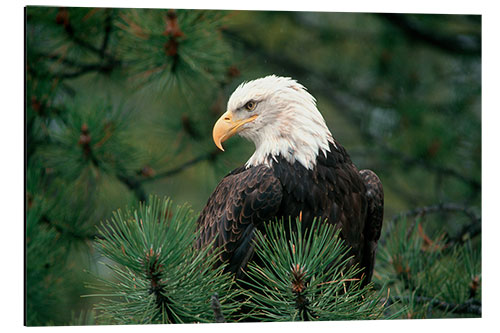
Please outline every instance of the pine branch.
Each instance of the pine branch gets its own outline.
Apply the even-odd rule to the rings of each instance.
[[[58,54],[52,54],[41,52],[36,54],[38,58],[44,58],[48,60],[54,61],[55,63],[59,63],[70,67],[83,68],[95,65],[88,63],[82,62],[62,56]]]
[[[66,72],[52,73],[53,77],[61,79],[70,79],[74,78],[93,72],[108,73],[122,64],[121,60],[112,59],[104,59],[99,62],[91,63],[80,62],[57,55],[41,54],[40,56],[60,63],[71,67],[76,68],[72,71]]]
[[[403,14],[378,13],[377,15],[398,28],[408,37],[413,40],[422,42],[437,49],[448,53],[469,55],[474,56],[481,56],[481,36],[471,35],[446,35],[437,33],[435,30],[431,30],[421,24],[407,15]]]
[[[106,9],[106,16],[104,26],[104,35],[102,43],[100,49],[100,55],[102,59],[105,56],[107,47],[110,39],[112,28],[113,21],[112,20],[112,14],[110,9]]]
[[[154,295],[156,306],[159,312],[164,311],[167,319],[170,322],[175,322],[175,314],[171,311],[172,301],[167,295],[167,293],[165,281],[161,280],[164,275],[163,269],[164,264],[159,262],[159,253],[155,253],[152,247],[148,253],[146,252],[145,258],[140,260],[144,270],[146,273],[146,278],[149,282],[150,286],[149,291],[150,294]]]
[[[405,219],[412,217],[422,217],[429,214],[444,212],[448,213],[453,212],[460,212],[466,215],[470,219],[470,223],[463,226],[458,234],[448,239],[447,244],[450,245],[459,243],[463,243],[465,235],[469,234],[469,238],[473,238],[481,233],[481,217],[476,214],[470,207],[455,203],[439,203],[441,204],[420,207],[399,213],[392,218],[388,226],[393,226],[398,220]],[[385,236],[391,231],[391,227],[385,228]],[[385,237],[381,238],[385,240]]]
[[[199,163],[208,160],[213,161],[220,152],[218,149],[214,149],[214,150],[208,153],[202,154],[192,159],[187,161],[180,165],[174,168],[157,174],[151,177],[145,178],[140,181],[143,182],[157,181],[156,180],[173,176]]]
[[[250,302],[255,305],[253,310],[249,313],[249,317],[264,321],[305,321],[361,319],[378,319],[384,309],[379,304],[380,294],[370,292],[371,285],[363,288],[361,279],[362,270],[350,262],[349,249],[340,237],[339,232],[330,225],[316,220],[306,229],[297,217],[295,221],[289,220],[288,223],[279,220],[264,225],[264,232],[257,231],[255,237],[255,256],[260,264],[250,263],[247,268],[245,284],[249,286],[246,292]]]
[[[58,79],[70,79],[74,78],[93,72],[108,73],[122,64],[121,60],[115,59],[106,59],[103,57],[100,61],[91,63],[87,62],[83,62],[65,57],[57,54],[49,54],[41,52],[43,53],[38,53],[38,57],[42,59],[46,59],[66,66],[71,68],[71,70],[52,73],[51,72],[51,76]],[[33,71],[30,67],[30,71],[37,75],[39,74]]]
[[[76,240],[83,241],[93,241],[97,239],[102,239],[102,235],[95,233],[78,233],[65,227],[60,224],[53,221],[46,215],[42,215],[40,221],[45,224],[49,226],[53,227],[56,232],[66,235]]]
[[[465,302],[460,304],[450,303],[433,298],[429,297],[421,296],[412,297],[406,296],[391,296],[381,300],[385,305],[389,305],[399,301],[409,302],[413,301],[419,304],[424,304],[429,303],[429,307],[435,308],[444,311],[448,311],[457,314],[472,314],[481,316],[482,312],[481,302],[473,299],[470,299]]]
[[[54,77],[61,79],[71,79],[76,78],[89,73],[94,72],[108,73],[109,72],[114,68],[114,65],[107,63],[103,64],[97,63],[95,64],[89,64],[81,67],[79,70],[71,72],[63,73],[56,73],[55,72]]]
[[[98,56],[101,61],[96,63],[87,64],[55,55],[45,55],[49,60],[53,60],[78,69],[71,72],[54,73],[53,76],[60,79],[71,79],[95,71],[103,73],[107,73],[122,63],[112,55],[107,52],[110,37],[112,30],[112,14],[108,8],[107,11],[107,15],[104,21],[104,35],[102,43],[100,47],[97,47],[80,38],[76,33],[75,28],[71,22],[69,13],[67,8],[60,8],[56,17],[56,23],[62,26],[66,35],[70,41],[84,49]]]
[[[482,229],[481,227],[480,218],[479,220],[473,221],[469,224],[463,225],[459,233],[458,233],[454,236],[449,238],[448,243],[451,244],[459,244],[464,243],[465,239],[466,239],[465,235],[470,235],[466,238],[471,239],[477,236],[481,233]]]
[[[189,168],[194,166],[199,163],[208,160],[214,160],[219,153],[218,149],[213,151],[207,154],[203,154],[192,159],[172,169],[150,176],[143,178],[127,175],[118,175],[117,178],[119,180],[131,190],[133,191],[137,199],[143,203],[146,199],[146,194],[144,188],[142,184],[152,181],[156,181],[160,179],[171,177]],[[136,173],[144,175],[144,172],[142,170]]]
[[[406,308],[410,317],[418,316],[433,317],[432,308],[444,311],[446,313],[434,315],[447,317],[446,312],[480,314],[480,302],[474,299],[480,290],[481,278],[480,254],[471,245],[469,241],[465,245],[453,246],[443,242],[442,238],[432,239],[426,236],[420,224],[418,230],[414,227],[416,223],[404,219],[395,225],[390,234],[386,237],[383,246],[379,246],[378,259],[378,278],[380,284],[390,280],[387,290],[395,290],[399,294],[394,296],[391,301],[388,295],[384,300],[390,300],[389,305],[398,300],[402,302],[402,311]],[[462,304],[453,304],[452,300],[467,300]],[[428,305],[428,313],[425,315],[425,305]],[[436,297],[426,297],[430,295]]]
[[[222,317],[222,310],[229,317],[239,309],[239,304],[230,301],[240,293],[232,288],[233,277],[213,268],[217,259],[217,253],[210,253],[208,248],[193,251],[193,243],[196,237],[196,225],[192,210],[187,206],[173,208],[170,200],[150,196],[147,204],[142,202],[137,210],[124,212],[120,210],[114,212],[112,219],[102,224],[99,230],[103,238],[96,242],[96,247],[105,257],[118,265],[107,265],[115,273],[115,278],[99,279],[104,283],[106,295],[114,298],[105,300],[96,307],[103,315],[111,319],[112,323],[160,323],[211,322]],[[220,312],[214,319],[214,299],[210,300],[207,295],[222,295],[217,299],[216,310]]]
[[[436,165],[424,159],[407,155],[404,153],[388,146],[376,139],[375,142],[378,146],[384,150],[384,152],[397,158],[405,164],[409,165],[420,166],[424,168],[437,174],[448,176],[455,178],[469,185],[475,190],[481,190],[481,183],[475,179],[471,178],[456,170],[452,168],[446,166]]]
[[[67,36],[77,45],[97,55],[102,59],[106,59],[111,62],[115,62],[117,60],[113,56],[103,51],[102,49],[95,46],[82,39],[75,34],[75,30],[72,24],[69,19],[69,14],[67,8],[61,7],[58,13],[56,18],[56,22],[64,27],[64,30]]]
[[[396,215],[391,219],[391,223],[393,223],[400,219],[405,218],[419,216],[424,216],[428,214],[440,212],[461,212],[468,216],[473,222],[478,222],[482,219],[474,213],[471,208],[455,203],[440,203],[440,204],[415,208],[407,211],[402,212]]]
[[[121,181],[127,188],[134,192],[135,195],[138,200],[142,202],[146,201],[146,194],[141,182],[141,181],[137,180],[137,178],[125,175],[117,175],[117,179]]]
[[[213,11],[206,11],[192,12],[181,10],[144,10],[138,9],[129,11],[120,15],[119,21],[116,26],[123,32],[121,42],[117,50],[124,60],[131,63],[129,69],[137,87],[163,90],[179,83],[178,79],[182,77],[183,85],[189,84],[193,87],[208,80],[215,84],[222,79],[227,69],[231,50],[219,33],[219,28],[222,24],[220,13]]]

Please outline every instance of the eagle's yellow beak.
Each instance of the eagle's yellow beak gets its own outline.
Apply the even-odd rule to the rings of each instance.
[[[231,111],[226,111],[217,121],[214,126],[213,131],[213,139],[217,147],[223,151],[222,143],[231,137],[238,133],[239,128],[245,124],[254,120],[259,115],[254,115],[248,118],[239,120],[233,121],[233,115]]]

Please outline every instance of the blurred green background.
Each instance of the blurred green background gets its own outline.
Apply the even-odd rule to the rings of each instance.
[[[246,162],[254,150],[252,143],[236,137],[227,142],[225,152],[218,152],[211,138],[212,125],[224,111],[228,97],[241,82],[272,74],[292,77],[302,83],[317,100],[318,106],[334,136],[347,150],[358,167],[374,169],[383,182],[385,194],[385,229],[389,230],[400,216],[425,218],[424,234],[434,239],[443,233],[450,239],[459,242],[470,238],[475,249],[481,247],[481,17],[472,15],[406,15],[355,13],[167,10],[86,8],[26,7],[26,232],[27,324],[32,325],[62,325],[93,322],[89,310],[95,299],[80,297],[90,292],[83,286],[90,278],[86,270],[101,276],[107,274],[98,263],[102,258],[94,250],[95,225],[108,219],[114,209],[135,206],[149,194],[171,197],[176,204],[189,203],[196,214],[202,209],[214,188],[225,174]]]

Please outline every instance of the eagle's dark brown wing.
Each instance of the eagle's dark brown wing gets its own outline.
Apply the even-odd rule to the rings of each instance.
[[[364,231],[364,242],[365,240],[363,260],[362,266],[365,267],[365,271],[366,277],[364,281],[367,282],[371,281],[374,266],[377,247],[377,243],[380,237],[383,219],[384,201],[384,197],[382,184],[379,178],[373,171],[365,169],[360,171],[360,174],[365,184],[366,190],[366,195],[368,203],[368,207]]]
[[[236,169],[224,178],[215,189],[201,213],[197,222],[200,233],[197,242],[197,247],[202,247],[214,241],[216,247],[221,248],[220,261],[228,263],[227,270],[235,273],[239,277],[241,268],[245,267],[253,252],[252,242],[254,229],[262,223],[270,220],[275,217],[280,205],[282,197],[282,187],[279,181],[274,175],[272,169],[265,166],[255,166],[247,169],[243,168]]]

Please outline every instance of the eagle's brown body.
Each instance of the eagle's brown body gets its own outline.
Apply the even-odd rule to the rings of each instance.
[[[383,213],[383,192],[381,182],[371,170],[358,170],[343,147],[337,143],[330,143],[329,152],[319,154],[313,169],[306,169],[301,163],[291,163],[281,156],[274,156],[271,166],[261,165],[237,168],[223,179],[210,197],[197,222],[201,233],[197,246],[201,247],[215,240],[215,246],[223,248],[219,259],[230,264],[227,269],[239,276],[253,256],[253,247],[252,242],[255,229],[259,229],[268,221],[274,221],[278,218],[300,217],[304,227],[309,226],[315,217],[321,217],[323,222],[333,224],[341,229],[341,236],[352,249],[353,261],[364,267],[364,285],[371,280],[376,249],[382,225]]]

